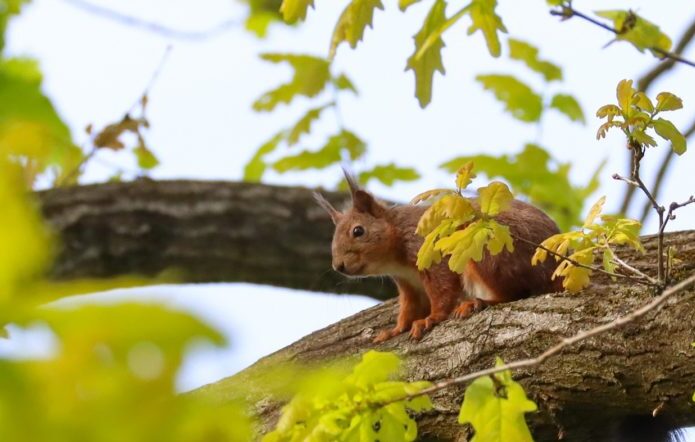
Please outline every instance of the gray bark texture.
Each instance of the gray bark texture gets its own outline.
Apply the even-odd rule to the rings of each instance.
[[[392,293],[379,282],[362,281],[346,283],[329,271],[332,224],[311,199],[311,190],[250,184],[182,181],[166,182],[140,182],[52,190],[38,195],[47,218],[63,238],[64,246],[53,274],[56,279],[119,275],[127,273],[156,274],[171,266],[184,270],[188,282],[244,281],[331,292],[368,293],[380,298]],[[449,320],[438,325],[417,343],[402,335],[378,346],[370,341],[380,329],[393,326],[398,306],[393,299],[318,331],[261,360],[244,371],[191,393],[222,401],[244,398],[251,402],[263,430],[272,427],[283,403],[270,395],[256,380],[269,368],[289,362],[314,363],[343,357],[356,358],[370,348],[396,352],[404,359],[404,379],[438,381],[490,367],[498,355],[508,362],[537,355],[566,337],[624,315],[647,302],[654,294],[644,287],[595,275],[591,286],[579,294],[552,294],[495,306],[464,320]],[[539,366],[516,371],[514,376],[539,406],[539,412],[527,415],[536,440],[556,440],[560,433],[569,441],[607,440],[610,426],[628,415],[649,415],[655,409],[678,425],[695,425],[695,407],[690,398],[695,388],[695,350],[690,345],[695,339],[695,289],[691,288],[671,298],[664,306],[637,321],[568,348]],[[421,440],[464,441],[470,438],[472,430],[456,423],[465,385],[440,391],[433,395],[436,410],[419,417]],[[667,233],[666,244],[677,247],[679,260],[672,277],[677,281],[695,272],[695,231]],[[645,236],[646,255],[620,250],[619,255],[641,270],[656,274],[656,240]],[[347,196],[327,193],[327,197],[336,204]],[[269,332],[282,333],[282,324],[268,324]]]

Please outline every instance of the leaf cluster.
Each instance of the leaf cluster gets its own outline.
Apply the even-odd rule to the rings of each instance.
[[[618,104],[608,104],[599,108],[596,113],[597,117],[607,119],[597,130],[597,139],[604,138],[611,128],[618,128],[625,134],[629,141],[628,146],[631,148],[636,146],[643,147],[652,147],[658,144],[649,131],[653,130],[659,137],[671,142],[671,147],[676,154],[681,155],[687,150],[687,143],[684,136],[671,121],[657,116],[663,112],[678,110],[683,107],[682,100],[671,92],[662,92],[657,95],[655,105],[645,93],[634,88],[632,80],[621,80],[618,84],[616,93]]]
[[[283,409],[280,419],[275,429],[263,437],[263,442],[326,441],[352,441],[356,442],[380,440],[397,441],[414,441],[417,436],[417,425],[412,414],[432,409],[432,402],[424,395],[408,399],[408,395],[414,395],[431,385],[427,381],[409,383],[395,380],[400,367],[400,359],[393,353],[370,351],[366,352],[348,375],[325,369],[306,375],[300,383],[300,389]]]
[[[420,271],[440,262],[444,256],[449,256],[448,265],[451,270],[460,273],[464,271],[470,260],[481,261],[486,250],[491,255],[497,255],[505,249],[511,253],[514,249],[513,241],[508,227],[497,222],[494,217],[508,208],[513,198],[511,191],[503,182],[493,182],[486,186],[478,189],[478,197],[474,200],[463,197],[461,193],[470,183],[474,177],[473,172],[473,162],[469,161],[458,170],[456,177],[457,190],[438,189],[426,192],[415,197],[412,202],[417,203],[439,198],[422,214],[415,233],[425,238],[417,256],[417,266]]]
[[[635,220],[612,215],[601,215],[602,209],[605,202],[605,197],[601,197],[591,208],[582,226],[579,230],[554,235],[542,242],[532,258],[532,264],[535,265],[546,260],[550,252],[556,261],[561,261],[551,278],[563,277],[563,287],[571,292],[578,292],[589,284],[595,261],[600,259],[603,269],[607,272],[613,274],[618,266],[614,246],[626,245],[643,253],[644,249],[641,244],[639,235],[641,224]],[[600,219],[601,223],[596,223]]]

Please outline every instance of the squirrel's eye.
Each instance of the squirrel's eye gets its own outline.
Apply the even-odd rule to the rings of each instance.
[[[358,237],[362,236],[365,232],[364,228],[361,226],[355,226],[352,231],[353,238],[354,237]]]

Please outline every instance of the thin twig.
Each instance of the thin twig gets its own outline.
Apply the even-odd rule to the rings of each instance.
[[[654,184],[652,189],[652,193],[655,198],[658,197],[662,184],[671,161],[675,156],[673,149],[669,149],[658,169]],[[640,220],[643,224],[648,217],[648,214],[651,213],[651,205],[648,201],[643,207]],[[695,119],[683,134],[687,141],[695,132]],[[632,186],[628,189],[634,189]]]
[[[668,59],[657,64],[640,78],[637,82],[637,86],[640,91],[646,92],[650,87],[660,76],[669,71],[675,66],[676,61],[672,59]],[[688,27],[676,44],[673,52],[676,54],[681,55],[685,50],[695,36],[695,19]]]
[[[643,279],[633,277],[629,275],[621,274],[607,271],[601,267],[583,264],[571,258],[556,252],[532,241],[517,236],[512,234],[511,236],[515,239],[530,245],[534,247],[539,248],[558,258],[569,262],[575,266],[583,268],[605,274],[611,277],[616,277],[626,279],[638,283],[646,285],[656,285],[656,281],[646,275],[643,276],[648,282]]]
[[[618,35],[622,34],[623,32],[594,18],[584,14],[568,5],[564,5],[558,10],[551,10],[549,14],[561,17],[564,19],[568,19],[576,16],[580,18],[615,34]],[[667,51],[657,47],[649,47],[648,49],[659,54],[663,57],[675,61],[694,67],[695,67],[695,62],[686,59],[675,53]]]
[[[687,288],[695,283],[695,273],[684,280],[664,290],[656,297],[646,304],[628,314],[602,325],[578,333],[571,337],[562,339],[559,343],[549,348],[536,357],[524,359],[438,382],[431,386],[416,393],[405,395],[394,400],[378,404],[382,406],[397,402],[412,399],[416,397],[432,393],[485,376],[492,375],[503,371],[536,366],[541,364],[549,358],[559,353],[567,347],[600,334],[617,328],[633,321],[656,309],[672,296]]]
[[[216,36],[231,29],[237,28],[242,24],[242,20],[236,18],[228,19],[208,29],[199,31],[191,31],[176,29],[154,22],[146,20],[98,5],[85,0],[63,0],[64,2],[89,13],[95,15],[132,27],[138,28],[170,38],[174,38],[183,40],[198,41],[205,40]]]
[[[627,270],[640,277],[648,280],[654,285],[658,285],[658,281],[636,268],[630,265],[615,255],[613,255],[612,258],[615,262]]]

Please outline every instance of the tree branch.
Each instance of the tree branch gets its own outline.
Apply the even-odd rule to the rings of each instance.
[[[208,39],[214,37],[231,29],[237,28],[242,24],[242,20],[235,18],[228,19],[209,29],[198,31],[189,31],[172,28],[158,23],[146,20],[101,6],[97,5],[85,0],[63,0],[65,3],[89,13],[95,15],[117,22],[124,25],[140,29],[169,38],[194,41],[199,41]]]

